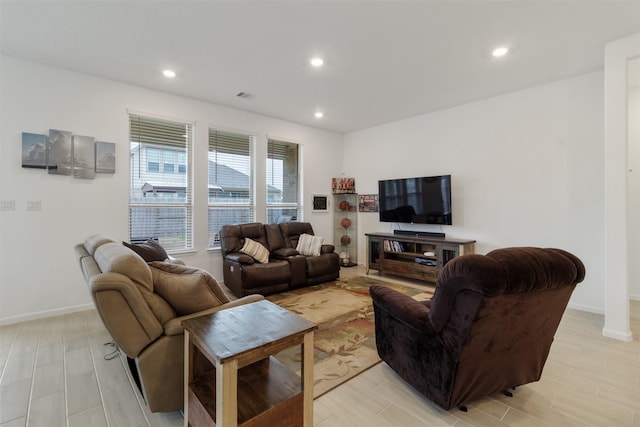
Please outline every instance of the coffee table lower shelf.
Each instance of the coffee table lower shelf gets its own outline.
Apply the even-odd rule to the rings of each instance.
[[[301,378],[272,356],[238,370],[238,394],[237,399],[238,427],[272,427],[276,425],[284,427],[303,426],[303,395]],[[189,424],[199,426],[216,426],[216,373],[215,368],[199,376],[188,386]]]

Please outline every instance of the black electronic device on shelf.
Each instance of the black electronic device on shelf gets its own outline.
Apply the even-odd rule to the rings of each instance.
[[[446,233],[438,232],[417,231],[405,230],[394,230],[394,234],[399,235],[408,235],[420,237],[433,237],[444,238]]]

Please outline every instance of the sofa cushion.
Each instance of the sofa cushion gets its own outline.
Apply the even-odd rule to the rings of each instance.
[[[125,246],[131,249],[143,258],[147,262],[160,261],[164,261],[168,259],[168,255],[163,247],[158,243],[150,239],[143,243],[132,243],[122,242]]]
[[[257,263],[250,266],[246,266],[243,270],[243,285],[245,289],[249,290],[271,286],[279,284],[287,284],[290,282],[291,274],[291,269],[289,263],[284,260],[273,260],[266,264]]]
[[[324,254],[326,255],[309,257],[306,258],[307,266],[307,277],[312,278],[322,276],[326,275],[326,274],[339,271],[339,258],[337,254]]]
[[[266,248],[269,248],[269,244],[266,236],[264,224],[260,223],[246,223],[248,224],[232,225],[226,225],[222,227],[220,232],[221,240],[221,245],[222,255],[225,256],[231,253],[237,252],[244,246],[244,239],[249,238],[261,244]]]
[[[286,247],[292,248],[296,248],[298,243],[299,237],[301,234],[305,234],[314,235],[313,229],[310,223],[306,222],[287,222],[279,224]]]
[[[201,269],[164,262],[155,261],[150,263],[155,292],[168,302],[179,316],[187,315],[230,302],[217,282],[209,273]]]
[[[271,253],[273,252],[287,247],[280,228],[279,224],[265,224],[264,226],[267,240],[268,244],[268,248]]]
[[[246,238],[243,246],[240,251],[250,256],[259,262],[265,264],[269,262],[269,253],[268,249],[259,243],[249,238]]]
[[[298,243],[296,249],[301,255],[310,256],[319,256],[321,247],[324,239],[322,237],[305,234],[301,234],[299,238]]]
[[[141,257],[131,250],[115,242],[110,242],[100,246],[95,250],[94,258],[99,267],[101,272],[105,273],[110,272],[118,273],[128,277],[135,283],[149,291],[153,291],[151,272],[148,266]]]
[[[137,254],[123,245],[116,242],[110,242],[97,247],[94,258],[102,273],[118,273],[125,276],[137,286],[140,293],[160,324],[162,324],[175,316],[175,312],[165,300],[154,292],[153,280],[151,270],[148,264]]]

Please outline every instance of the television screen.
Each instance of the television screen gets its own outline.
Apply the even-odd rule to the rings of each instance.
[[[391,222],[452,225],[451,202],[451,175],[438,176],[384,180],[379,181],[379,204],[380,222]]]

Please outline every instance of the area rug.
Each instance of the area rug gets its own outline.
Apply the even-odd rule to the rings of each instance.
[[[380,361],[376,350],[374,330],[374,319],[372,303],[368,290],[371,285],[383,285],[397,290],[418,300],[429,300],[433,293],[433,288],[429,286],[418,289],[366,276],[356,276],[350,278],[290,291],[267,297],[267,299],[317,324],[314,340],[314,398],[318,397],[376,364]],[[277,354],[275,358],[296,372],[300,372],[301,348],[297,346]]]

